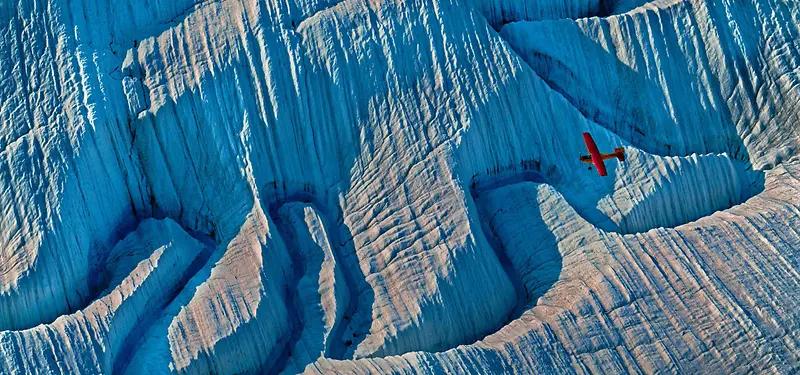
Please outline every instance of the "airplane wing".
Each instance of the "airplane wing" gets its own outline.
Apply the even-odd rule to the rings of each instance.
[[[589,133],[584,132],[583,135],[585,143],[589,152],[591,156],[592,161],[596,168],[600,176],[606,176],[607,172],[602,156],[599,151],[593,139]]]

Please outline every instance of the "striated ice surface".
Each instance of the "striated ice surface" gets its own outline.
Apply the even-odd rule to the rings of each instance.
[[[354,338],[358,337],[358,332],[351,332],[347,337],[351,345],[345,343],[339,328],[350,318],[346,309],[350,306],[350,295],[347,279],[334,251],[323,219],[311,205],[293,201],[282,206],[277,213],[280,217],[279,222],[285,223],[287,240],[297,252],[292,258],[292,263],[295,267],[296,293],[293,300],[295,324],[294,331],[295,341],[283,373],[299,373],[308,365],[320,358],[329,357],[341,357],[352,344]]]
[[[0,335],[0,362],[5,371],[28,373],[47,373],[112,372],[116,362],[130,350],[140,325],[147,321],[154,312],[164,307],[190,274],[192,262],[204,252],[204,245],[188,235],[174,222],[168,219],[160,221],[148,218],[111,250],[103,277],[110,288],[100,292],[98,297],[85,308],[72,314],[62,316],[50,323],[19,331],[3,331]]]
[[[800,157],[800,6],[793,1],[767,0],[257,0],[13,0],[0,3],[0,373],[230,374],[277,373],[792,373],[799,371],[800,279]],[[586,152],[581,133],[589,131],[602,151],[625,146],[627,161],[607,160],[609,176],[601,178],[577,157]]]
[[[584,116],[612,131],[646,151],[662,154],[683,155],[691,153],[726,152],[734,158],[752,163],[755,168],[770,168],[791,155],[798,148],[797,104],[800,99],[797,83],[800,43],[797,37],[797,7],[791,2],[656,1],[624,14],[605,18],[582,19],[576,22],[521,22],[504,26],[501,32],[510,44],[550,86],[578,108]]]

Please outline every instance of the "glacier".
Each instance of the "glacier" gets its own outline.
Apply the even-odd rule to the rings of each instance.
[[[461,373],[793,373],[800,370],[800,295],[800,156],[800,4],[785,0],[11,0],[0,5],[0,373],[372,374]],[[608,161],[609,177],[601,178],[577,159],[585,150],[581,133],[590,131],[601,150],[625,146],[626,162]]]

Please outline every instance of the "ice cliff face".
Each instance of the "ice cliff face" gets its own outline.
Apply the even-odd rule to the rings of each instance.
[[[170,300],[172,295],[181,288],[190,274],[194,261],[204,253],[204,245],[188,235],[174,222],[168,219],[161,221],[147,219],[141,223],[135,231],[127,236],[112,249],[106,263],[104,283],[110,286],[85,308],[73,314],[61,316],[50,324],[42,324],[30,329],[18,331],[3,331],[0,335],[3,368],[9,371],[29,373],[39,372],[50,373],[63,373],[109,371],[120,361],[136,342],[137,332],[153,313],[162,309]]]
[[[800,7],[791,2],[763,0],[601,1],[376,0],[312,1],[141,1],[25,0],[0,5],[0,373],[384,373],[789,372],[797,371],[798,275],[800,161],[797,157]],[[601,179],[578,160],[584,131],[590,131],[602,150],[624,144],[627,162],[608,161],[609,177]]]
[[[583,19],[576,22],[521,22],[504,26],[501,32],[507,41],[554,90],[560,93],[587,117],[647,151],[661,154],[684,155],[691,153],[726,152],[734,158],[752,162],[755,168],[771,168],[792,154],[798,148],[797,104],[800,99],[797,88],[798,44],[797,29],[786,24],[796,25],[796,12],[787,4],[698,1],[672,1],[664,4],[657,2],[616,17]],[[770,15],[765,17],[753,16],[760,9]],[[556,37],[563,43],[551,43]]]

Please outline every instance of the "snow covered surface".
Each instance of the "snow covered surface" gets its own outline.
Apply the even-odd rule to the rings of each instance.
[[[91,0],[21,0],[0,2],[0,373],[515,373],[798,372],[799,368],[800,230],[800,4],[778,0],[288,0]],[[609,177],[601,178],[579,161],[585,131],[591,132],[602,151],[625,145],[627,161],[608,161]]]

